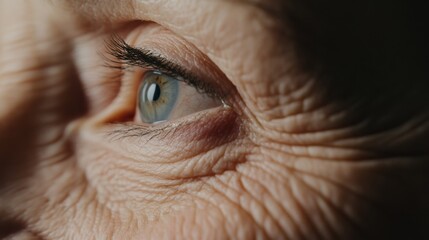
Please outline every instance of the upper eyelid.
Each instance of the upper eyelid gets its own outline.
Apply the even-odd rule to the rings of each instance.
[[[184,68],[174,62],[169,60],[160,54],[148,49],[132,47],[117,35],[114,35],[106,42],[107,54],[115,59],[107,58],[108,66],[124,70],[128,66],[135,66],[145,68],[152,68],[177,79],[177,80],[182,81],[196,88],[196,90],[211,97],[220,99],[225,102],[226,93],[212,84],[204,80],[198,78]]]

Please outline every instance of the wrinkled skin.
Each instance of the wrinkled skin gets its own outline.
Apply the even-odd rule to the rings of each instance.
[[[0,236],[15,239],[366,239],[427,239],[429,223],[429,127],[427,98],[425,94],[427,74],[422,66],[425,54],[413,37],[401,39],[407,26],[399,24],[403,20],[395,11],[401,8],[386,8],[386,25],[375,32],[367,26],[378,25],[367,18],[368,24],[348,31],[339,27],[335,33],[342,37],[330,36],[329,25],[313,35],[306,35],[305,23],[284,17],[287,11],[270,0],[263,3],[279,11],[270,11],[257,5],[229,1],[137,1],[131,5],[121,1],[45,1],[2,0],[0,7]],[[205,76],[220,70],[220,84],[231,90],[228,109],[213,109],[165,123],[166,130],[160,133],[141,134],[143,128],[134,129],[139,123],[123,119],[134,103],[133,90],[108,77],[117,71],[103,67],[103,43],[115,32],[119,32],[129,41],[163,48],[173,57],[185,56],[185,61],[196,64],[185,51],[196,52],[194,56],[209,59],[218,67],[196,66]],[[347,33],[354,32],[363,39],[363,44],[350,43]],[[372,61],[361,62],[366,56]],[[321,13],[309,16],[321,17]]]

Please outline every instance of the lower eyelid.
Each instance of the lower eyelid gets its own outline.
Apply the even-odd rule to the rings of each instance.
[[[224,154],[227,149],[242,146],[245,134],[241,125],[240,119],[231,108],[217,108],[174,124],[168,123],[147,126],[128,123],[114,124],[105,124],[100,128],[87,127],[85,131],[87,138],[83,138],[83,145],[93,141],[97,147],[97,151],[108,153],[111,157],[106,159],[116,166],[123,165],[138,171],[151,173],[156,172],[157,177],[163,179],[183,179],[203,177],[221,173],[232,168],[243,161],[243,157],[237,158],[236,154]],[[244,154],[245,148],[236,148],[241,149],[238,154]]]
[[[133,123],[117,124],[113,125],[115,130],[111,131],[107,130],[109,139],[113,140],[118,139],[127,139],[130,144],[137,139],[139,143],[151,142],[159,142],[161,143],[167,139],[170,143],[174,142],[180,145],[184,144],[186,145],[192,142],[201,141],[205,142],[209,146],[216,144],[221,144],[232,140],[242,134],[241,122],[239,116],[230,108],[219,107],[202,112],[200,112],[173,122],[162,122],[154,125]]]

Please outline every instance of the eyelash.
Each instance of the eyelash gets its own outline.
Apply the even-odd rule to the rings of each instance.
[[[174,78],[179,81],[181,81],[195,88],[199,93],[204,94],[210,97],[220,99],[223,101],[223,94],[215,87],[205,81],[199,79],[179,65],[167,59],[163,56],[148,49],[132,47],[119,36],[113,35],[110,40],[106,42],[106,46],[108,57],[106,57],[107,67],[118,69],[124,71],[130,67],[140,67],[149,70],[155,70]]]
[[[228,101],[231,94],[220,85],[204,80],[198,78],[184,68],[149,49],[132,47],[122,39],[119,35],[114,35],[105,42],[105,53],[100,55],[105,58],[105,67],[120,70],[119,75],[114,76],[114,79],[121,79],[127,69],[131,67],[138,67],[148,71],[153,70],[161,72],[187,84],[195,88],[200,93],[219,100],[226,106],[229,106]],[[106,137],[112,141],[132,137],[144,137],[149,141],[154,138],[166,137],[175,132],[177,128],[192,123],[186,122],[170,125],[141,125],[127,122],[117,121],[112,121],[111,124],[121,127],[113,131],[107,133]]]

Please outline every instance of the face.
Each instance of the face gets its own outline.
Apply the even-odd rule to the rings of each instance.
[[[207,0],[201,1],[175,0],[31,1],[1,1],[0,42],[0,164],[0,236],[35,236],[46,239],[341,239],[421,236],[428,222],[429,179],[427,87],[423,44],[411,27],[418,22],[409,19],[398,4],[389,2],[390,10],[382,4],[369,6],[378,14],[373,14],[364,3],[352,7],[336,1],[321,4],[311,1]]]

